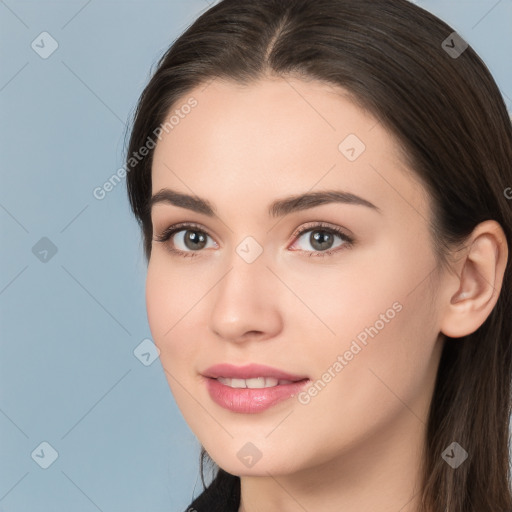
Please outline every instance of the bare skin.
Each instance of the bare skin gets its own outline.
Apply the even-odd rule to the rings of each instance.
[[[218,213],[213,217],[168,203],[156,202],[151,211],[155,238],[174,223],[193,222],[202,228],[184,228],[165,243],[154,241],[148,269],[146,293],[148,320],[172,392],[189,427],[220,467],[241,477],[242,498],[239,512],[338,512],[412,512],[418,509],[421,464],[427,417],[445,334],[457,338],[475,331],[488,317],[499,295],[508,252],[503,231],[494,220],[479,224],[463,248],[453,255],[451,270],[438,266],[428,225],[431,212],[428,194],[402,159],[396,141],[384,127],[343,95],[343,90],[314,81],[269,78],[247,86],[217,80],[186,95],[197,99],[197,106],[156,144],[152,174],[152,194],[166,188],[206,199]],[[201,373],[210,365],[226,362],[235,365],[260,363],[325,382],[319,392],[291,398],[257,414],[235,413],[214,403],[208,393]],[[268,213],[270,203],[289,196],[340,189],[359,196],[377,208],[334,201],[273,218]],[[350,243],[335,233],[328,249],[318,248],[311,236],[316,232],[327,235],[318,222],[341,229],[354,240]],[[262,457],[249,468],[237,454],[250,441]],[[189,229],[206,237],[205,247],[197,251],[185,244],[183,235]],[[242,247],[263,252],[250,264],[236,250],[250,236],[258,243]],[[351,133],[366,145],[364,150],[353,137],[340,151],[339,145]],[[170,252],[171,247],[181,251],[190,257]],[[301,228],[310,230],[293,236]]]

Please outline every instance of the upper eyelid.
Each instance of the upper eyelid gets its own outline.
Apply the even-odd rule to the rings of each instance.
[[[354,241],[354,237],[351,231],[346,228],[323,221],[309,221],[296,228],[291,235],[292,238],[296,238],[311,230],[318,229],[332,230],[336,236],[345,237],[350,241]],[[174,224],[163,229],[158,237],[162,237],[168,230],[172,232],[171,237],[172,237],[182,230],[191,229],[195,229],[208,235],[209,237],[214,238],[214,237],[207,228],[198,223],[185,221]]]
[[[344,227],[323,221],[311,221],[303,224],[293,231],[292,236],[296,236],[303,233],[317,228],[336,231],[334,232],[341,232],[335,234],[344,235],[349,238],[353,238],[351,231]]]

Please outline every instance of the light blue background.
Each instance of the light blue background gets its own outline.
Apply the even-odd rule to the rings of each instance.
[[[198,474],[199,446],[176,408],[159,360],[146,367],[132,354],[136,346],[150,336],[144,301],[145,266],[139,230],[129,209],[124,181],[100,201],[91,194],[123,165],[125,125],[159,55],[209,5],[205,0],[157,1],[28,1],[0,0],[1,46],[0,92],[1,122],[1,160],[0,221],[2,230],[0,291],[1,325],[0,368],[0,510],[7,512],[97,512],[181,512],[201,489]],[[510,110],[512,106],[512,75],[510,52],[512,48],[512,0],[483,0],[475,1],[416,1],[446,21],[481,55],[495,77]],[[57,51],[44,60],[30,47],[33,40],[43,31],[48,31],[59,44]],[[60,456],[44,471],[30,455],[43,440],[51,444]],[[44,264],[32,253],[32,248],[43,237],[50,238],[58,252]]]

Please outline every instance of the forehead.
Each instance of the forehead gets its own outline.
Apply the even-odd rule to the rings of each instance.
[[[374,117],[355,104],[344,89],[319,82],[286,78],[264,79],[247,85],[217,80],[200,86],[187,94],[173,106],[166,119],[173,115],[173,127],[163,134],[154,151],[152,175],[152,194],[166,187],[206,197],[224,192],[228,198],[240,193],[250,197],[256,194],[302,193],[313,188],[342,187],[354,193],[372,197],[371,202],[379,202],[400,190],[408,196],[422,195],[422,190],[412,173],[406,171],[395,139]],[[409,197],[414,201],[422,201],[420,197]]]

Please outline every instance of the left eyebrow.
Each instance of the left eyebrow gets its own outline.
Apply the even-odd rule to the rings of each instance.
[[[380,209],[368,200],[349,192],[334,190],[307,193],[294,196],[292,196],[274,201],[270,206],[269,213],[272,217],[278,217],[283,216],[295,211],[299,211],[316,207],[324,204],[335,203],[340,203],[367,207],[381,213]]]
[[[380,209],[368,200],[349,192],[336,190],[313,192],[292,196],[277,200],[271,203],[268,212],[269,216],[274,217],[281,217],[293,212],[309,209],[318,206],[331,203],[340,203],[367,207],[381,213]],[[149,203],[150,211],[156,203],[164,203],[171,204],[178,207],[185,208],[210,217],[217,216],[217,210],[210,202],[205,199],[199,197],[181,193],[167,188],[163,188],[152,196]]]

